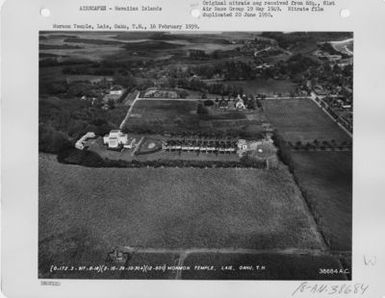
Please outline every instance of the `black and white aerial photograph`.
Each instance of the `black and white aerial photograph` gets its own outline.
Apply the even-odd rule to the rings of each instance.
[[[352,280],[352,161],[353,107],[353,32],[214,32],[39,31],[39,85],[38,278],[43,279],[115,279],[248,280]]]

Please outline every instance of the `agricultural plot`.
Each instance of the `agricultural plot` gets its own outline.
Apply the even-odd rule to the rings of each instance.
[[[196,128],[199,123],[199,118],[197,114],[197,102],[189,100],[181,101],[183,100],[162,100],[150,99],[148,100],[140,100],[135,103],[130,116],[125,123],[125,128],[127,129],[148,127],[150,129],[154,127],[161,128],[166,130],[176,127],[181,129]]]
[[[244,112],[239,111],[235,110],[221,111],[210,109],[210,110],[209,114],[205,115],[201,115],[200,118],[206,120],[232,120],[241,120],[246,119],[246,116]]]
[[[143,117],[151,119],[167,120],[170,117],[180,116],[183,117],[188,117],[196,114],[197,103],[193,101],[185,100],[187,101],[179,100],[165,100],[150,99],[146,100],[141,100],[136,103],[132,112],[133,114],[138,115],[142,115],[138,117]]]
[[[160,249],[169,248],[175,249],[202,248],[231,248],[268,249],[285,248],[322,249],[323,245],[315,226],[307,210],[300,192],[287,168],[282,166],[276,170],[240,169],[152,168],[130,169],[104,168],[90,168],[60,164],[50,155],[41,154],[39,174],[39,240],[42,247],[41,265],[57,260],[68,264],[90,262],[94,264],[103,263],[104,256],[115,246],[128,246]]]
[[[154,99],[139,99],[134,105],[129,116],[124,123],[123,130],[146,133],[183,132],[187,131],[206,134],[217,133],[234,133],[238,135],[244,133],[251,137],[257,137],[263,130],[260,124],[265,118],[260,112],[254,111],[254,113],[232,110],[207,109],[207,113],[197,114],[199,100],[176,100]]]
[[[330,141],[334,139],[337,143],[345,141],[351,141],[350,137],[331,119],[314,103],[309,99],[270,99],[264,101],[265,111],[268,118],[285,140],[294,143],[298,141],[304,142],[312,142],[316,139],[319,141]]]
[[[292,157],[294,162],[295,174],[299,181],[299,185],[303,191],[321,230],[330,246],[334,250],[351,250],[352,230],[352,156],[351,152],[293,152]]]

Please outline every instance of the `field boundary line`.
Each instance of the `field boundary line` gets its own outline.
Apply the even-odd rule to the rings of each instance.
[[[136,102],[136,101],[140,99],[139,97],[140,93],[141,92],[138,92],[134,100],[130,106],[130,108],[129,108],[125,117],[121,123],[120,126],[121,131],[124,128],[125,124],[129,117]]]
[[[299,97],[281,96],[282,97],[276,96],[278,97],[267,97],[263,99],[266,100],[292,100],[296,99],[305,100],[309,98],[308,96],[297,96]]]
[[[351,132],[350,132],[334,118],[331,114],[318,103],[313,97],[309,97],[309,99],[319,107],[325,114],[331,118],[333,122],[334,122],[347,134],[352,138],[353,136]]]
[[[290,151],[297,152],[352,152],[352,148],[345,148],[341,149],[335,148],[326,148],[323,150],[318,148],[316,149],[309,149],[303,148],[305,149],[299,149],[291,148]]]
[[[138,98],[138,100],[143,101],[178,101],[185,102],[189,101],[190,102],[194,102],[203,100],[204,99],[195,98],[197,99],[189,98]]]
[[[327,240],[322,230],[317,221],[314,213],[309,203],[299,182],[293,172],[292,174],[291,172],[292,178],[300,193],[301,198],[300,198],[304,208],[304,211],[308,218],[310,222],[310,227],[314,229],[314,231],[318,237],[320,244],[323,248],[325,250],[329,249],[328,241]]]

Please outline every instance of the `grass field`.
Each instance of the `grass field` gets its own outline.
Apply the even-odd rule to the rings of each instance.
[[[77,166],[59,164],[53,156],[41,154],[39,161],[39,238],[43,263],[54,259],[58,261],[75,262],[100,261],[116,245],[152,248],[250,248],[254,249],[285,248],[322,248],[320,238],[306,210],[303,199],[288,170],[284,166],[278,170],[239,169],[155,168],[129,169],[105,168],[94,169]]]
[[[197,102],[192,101],[174,100],[162,100],[151,99],[147,100],[141,100],[136,103],[131,113],[150,119],[149,120],[163,120],[175,119],[175,117],[186,117],[190,118],[196,115],[197,106]]]
[[[351,141],[351,138],[334,122],[314,103],[309,99],[270,99],[264,101],[265,111],[268,118],[277,129],[279,133],[283,136],[286,141],[295,142],[299,141],[304,142],[311,142],[316,139],[319,141],[330,141],[333,139],[338,143],[344,141]]]
[[[142,99],[137,101],[134,105],[130,115],[125,122],[125,128],[131,131],[138,131],[149,130],[156,133],[173,132],[173,133],[187,130],[205,133],[218,132],[218,131],[225,132],[235,131],[242,132],[247,132],[249,135],[256,136],[261,132],[261,127],[255,127],[255,121],[249,121],[248,118],[253,119],[265,119],[256,111],[252,116],[250,113],[246,115],[244,112],[232,110],[226,111],[221,111],[212,109],[206,114],[197,114],[199,101],[195,100],[172,100]]]
[[[157,129],[161,128],[165,130],[180,129],[193,129],[199,127],[199,118],[197,114],[197,102],[187,100],[183,101],[171,100],[161,100],[152,99],[148,100],[141,100],[136,102],[132,110],[131,116],[126,121],[126,127],[131,128],[142,128],[147,127],[150,129]]]
[[[352,156],[351,152],[293,152],[292,155],[294,162],[296,176],[299,178],[299,185],[305,192],[314,214],[318,219],[319,226],[321,230],[330,244],[331,249],[338,250],[351,250],[352,224]]]

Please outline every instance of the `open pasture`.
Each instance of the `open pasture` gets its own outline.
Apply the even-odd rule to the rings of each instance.
[[[129,116],[125,122],[125,129],[131,130],[134,129],[138,129],[159,130],[159,132],[170,131],[174,129],[178,130],[191,129],[196,129],[199,125],[199,118],[197,114],[197,102],[189,100],[169,100],[150,99],[146,100],[138,100],[134,105]]]
[[[255,117],[261,118],[255,110],[254,114],[257,116],[251,117],[250,113],[246,113],[241,111],[231,110],[208,109],[206,113],[198,114],[198,108],[199,100],[189,99],[182,100],[162,99],[141,99],[136,101],[130,113],[129,117],[125,120],[124,129],[131,131],[139,130],[148,133],[180,132],[189,130],[194,132],[211,133],[224,132],[233,133],[238,130],[238,134],[242,132],[246,132],[251,135],[256,135],[262,131],[260,127],[254,128]]]
[[[264,101],[265,111],[268,118],[273,125],[284,138],[286,141],[295,142],[299,141],[303,142],[312,142],[316,139],[319,141],[330,141],[334,139],[337,143],[345,141],[351,141],[351,138],[327,115],[313,102],[309,99],[269,99]]]

